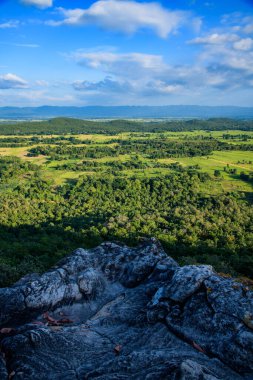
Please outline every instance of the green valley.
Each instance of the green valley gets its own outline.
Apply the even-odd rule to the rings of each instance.
[[[253,122],[223,119],[159,122],[121,121],[89,121],[65,119],[54,119],[46,122],[8,124],[0,125],[0,286],[10,284],[28,272],[45,270],[77,246],[92,247],[105,240],[115,240],[134,245],[143,239],[153,236],[160,240],[168,253],[182,263],[210,263],[220,272],[252,277],[253,217],[252,197],[253,175]]]

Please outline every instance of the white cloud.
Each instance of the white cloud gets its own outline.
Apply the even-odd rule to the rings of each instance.
[[[149,99],[155,96],[159,97],[170,96],[179,92],[185,86],[181,83],[177,83],[181,74],[181,82],[185,82],[184,73],[181,73],[179,68],[174,68],[165,63],[162,56],[136,53],[129,53],[123,54],[110,51],[106,51],[86,52],[78,51],[68,56],[78,63],[95,71],[103,72],[106,75],[104,79],[92,82],[88,80],[77,80],[72,84],[74,89],[95,99],[100,99],[109,97],[112,101],[118,101],[118,95],[123,93],[126,100],[130,96],[138,102],[142,99]],[[186,71],[189,72],[183,68],[182,72]]]
[[[239,12],[235,12],[235,13],[224,15],[221,21],[223,25],[230,28],[235,31],[240,32],[247,34],[252,34],[253,32],[253,17],[251,16],[246,16],[243,14]]]
[[[249,38],[243,38],[233,44],[233,47],[237,50],[248,51],[252,49],[253,47],[253,39]]]
[[[148,82],[144,88],[144,94],[152,96],[156,94],[161,95],[169,95],[177,93],[183,90],[184,89],[182,85],[178,84],[172,84],[162,80],[153,80],[149,82]]]
[[[224,34],[214,33],[203,37],[199,37],[189,41],[189,44],[193,44],[220,45],[229,42],[237,41],[239,37],[237,35],[233,34]]]
[[[215,86],[234,87],[232,86],[250,85],[251,81],[251,76],[253,73],[253,38],[244,38],[240,32],[236,34],[234,32],[234,26],[225,29],[226,33],[223,31],[208,34],[208,35],[199,37],[188,42],[191,44],[202,45],[203,49],[199,57],[199,63],[202,67],[206,67],[209,71],[209,77],[207,76],[208,81],[211,85]]]
[[[0,89],[19,89],[26,88],[28,87],[28,83],[22,78],[14,74],[8,73],[9,74],[1,75],[0,76]]]
[[[18,47],[31,48],[38,48],[41,46],[37,44],[18,43],[15,43],[11,45]]]
[[[10,20],[3,23],[0,23],[0,29],[18,28],[17,27],[19,26],[20,22],[17,20]]]
[[[191,18],[191,14],[189,12],[179,11],[170,11],[161,6],[159,3],[140,3],[136,1],[126,0],[98,0],[87,9],[72,9],[58,8],[59,14],[63,16],[63,20],[57,21],[49,21],[48,24],[52,26],[67,25],[85,25],[90,24],[105,28],[105,29],[114,30],[130,34],[131,34],[142,28],[153,30],[156,34],[163,38],[165,38],[171,33],[176,31],[181,26],[186,23],[191,24],[193,28],[200,27],[201,20],[197,18]]]
[[[81,65],[100,72],[100,71],[117,79],[117,81],[127,81],[131,83],[132,88],[137,92],[139,88],[154,89],[160,93],[170,93],[176,90],[180,87],[189,85],[193,87],[197,87],[203,85],[207,80],[207,68],[196,65],[194,66],[182,65],[172,66],[166,63],[162,56],[136,53],[129,53],[125,54],[113,52],[99,51],[94,53],[78,51],[68,56]],[[210,73],[213,82],[217,81],[214,77],[215,73]],[[86,88],[86,81],[85,84],[84,88]]]
[[[53,3],[53,0],[21,0],[22,3],[26,5],[30,5],[35,6],[42,9],[50,7],[52,7]]]
[[[136,53],[127,53],[123,54],[105,51],[89,52],[78,51],[68,56],[81,65],[85,66],[92,69],[101,70],[109,74],[126,77],[136,78],[143,77],[147,72],[148,76],[151,72],[155,73],[155,72],[159,73],[165,69],[166,65],[162,57],[163,56],[156,55]]]
[[[38,86],[41,87],[48,87],[49,86],[49,82],[48,82],[44,80],[38,80],[34,83]]]
[[[227,70],[236,70],[241,72],[242,80],[245,76],[253,74],[253,40],[247,38],[245,39],[238,36],[237,40],[233,42],[228,41],[223,43],[217,44],[204,44],[204,48],[202,52],[199,57],[202,64],[206,66],[221,67],[221,66],[226,67]]]
[[[249,18],[243,18],[240,26],[238,23],[237,14],[229,17],[228,16],[222,21],[228,25],[212,33],[194,39],[188,42],[189,44],[202,45],[203,49],[199,56],[199,65],[208,69],[212,75],[217,74],[217,78],[210,83],[220,82],[229,87],[229,81],[231,87],[236,86],[249,86],[251,82],[253,73],[253,39],[248,37],[246,39],[242,29],[245,24],[249,22]],[[236,27],[237,33],[235,33],[235,23],[237,23]]]
[[[245,55],[246,54],[236,55],[233,51],[229,50],[226,50],[228,51],[223,52],[224,54],[222,58],[223,62],[231,69],[240,70],[246,74],[253,74],[253,54]]]

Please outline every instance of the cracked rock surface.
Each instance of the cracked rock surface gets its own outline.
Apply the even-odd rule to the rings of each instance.
[[[101,380],[122,379],[158,380],[162,379],[183,380],[226,380],[253,379],[253,292],[243,285],[231,279],[219,277],[210,266],[203,265],[179,267],[175,261],[166,255],[158,242],[151,239],[135,249],[111,243],[104,243],[92,250],[78,249],[59,263],[57,267],[40,276],[35,274],[24,277],[10,288],[0,289],[0,379],[29,380],[52,380],[97,379]]]

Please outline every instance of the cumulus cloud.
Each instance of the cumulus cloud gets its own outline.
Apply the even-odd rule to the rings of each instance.
[[[189,44],[202,45],[202,50],[198,58],[199,65],[205,68],[209,74],[208,80],[209,79],[216,75],[216,80],[211,80],[212,85],[232,87],[252,86],[253,64],[253,39],[249,37],[245,37],[244,30],[246,24],[247,26],[250,20],[248,17],[243,18],[239,25],[238,15],[231,15],[225,17],[222,22],[225,26],[215,31],[194,39],[188,42]]]
[[[14,74],[8,73],[9,74],[0,75],[0,89],[19,89],[26,88],[28,87],[28,83],[22,78]]]
[[[53,0],[21,0],[21,4],[22,3],[26,5],[36,6],[37,7],[43,9],[50,7],[52,7],[53,3]]]
[[[199,37],[194,39],[190,41],[188,41],[188,44],[197,45],[219,45],[224,47],[229,46],[230,43],[232,43],[231,47],[236,50],[240,50],[247,51],[252,49],[253,47],[253,40],[252,38],[248,38],[240,37],[240,35],[231,33],[230,35],[229,33],[225,34],[214,33],[203,37]]]
[[[178,11],[170,11],[163,7],[158,3],[140,3],[136,1],[126,0],[100,0],[93,3],[88,9],[72,9],[58,8],[58,12],[64,18],[59,21],[49,21],[48,24],[53,26],[68,25],[86,25],[90,24],[105,28],[105,29],[114,30],[130,34],[131,34],[142,28],[153,30],[158,36],[165,38],[171,33],[176,31],[180,26],[186,23],[190,24],[191,22],[193,28],[200,28],[201,20],[197,18],[192,18],[190,12]]]

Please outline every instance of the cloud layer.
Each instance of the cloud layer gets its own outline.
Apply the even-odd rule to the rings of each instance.
[[[82,66],[95,71],[104,73],[105,78],[99,81],[79,80],[73,83],[74,89],[87,95],[102,98],[112,97],[123,92],[139,103],[138,99],[145,99],[158,98],[168,100],[174,95],[188,96],[193,93],[199,97],[205,93],[216,92],[222,94],[222,91],[232,91],[253,89],[253,39],[249,37],[243,37],[236,33],[214,32],[210,33],[187,42],[191,45],[199,45],[201,49],[196,57],[194,64],[182,64],[172,65],[167,63],[161,55],[156,55],[136,53],[121,53],[105,50],[90,52],[79,50],[68,55],[73,60]]]
[[[133,98],[148,98],[156,96],[162,97],[167,95],[171,95],[180,92],[186,82],[185,68],[175,68],[167,65],[162,56],[136,53],[121,54],[113,52],[99,51],[93,53],[78,51],[69,56],[79,64],[90,69],[97,70],[104,72],[106,76],[103,80],[91,82],[87,80],[73,82],[74,89],[93,96],[104,96],[108,95],[116,97],[120,93]]]
[[[69,57],[75,61],[79,64],[83,66],[97,70],[101,70],[107,73],[115,75],[133,78],[133,77],[138,78],[145,76],[145,72],[149,76],[151,71],[153,73],[160,72],[165,68],[165,64],[162,56],[158,55],[145,54],[137,53],[127,53],[123,54],[107,51],[85,52],[80,50],[69,55]]]

